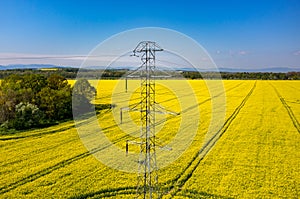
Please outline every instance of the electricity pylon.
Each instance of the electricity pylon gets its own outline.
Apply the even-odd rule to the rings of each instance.
[[[142,63],[140,71],[141,85],[140,91],[141,97],[140,107],[141,107],[140,113],[141,131],[140,137],[141,141],[140,150],[139,169],[137,191],[138,197],[143,198],[153,198],[154,194],[158,195],[158,186],[157,188],[158,180],[156,158],[156,152],[155,129],[155,77],[154,79],[155,71],[155,52],[164,50],[158,46],[155,42],[148,41],[144,41],[139,43],[137,47],[133,50],[134,55],[142,53],[141,58]]]
[[[157,173],[156,152],[155,122],[155,115],[157,102],[156,104],[155,99],[155,53],[158,51],[163,51],[163,49],[154,42],[150,41],[141,41],[133,51],[133,56],[141,56],[142,65],[134,72],[137,72],[138,76],[141,80],[140,93],[141,101],[133,106],[131,107],[121,108],[120,117],[122,124],[122,111],[125,110],[132,111],[136,111],[140,112],[140,127],[141,125],[139,141],[133,143],[140,145],[140,155],[138,163],[139,164],[138,173],[137,194],[137,198],[150,199],[159,197],[158,188],[158,177]],[[128,140],[126,145],[126,149],[128,153]],[[127,84],[127,78],[126,81]],[[126,88],[127,91],[127,85]]]

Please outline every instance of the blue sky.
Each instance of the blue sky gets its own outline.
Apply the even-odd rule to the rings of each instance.
[[[0,65],[15,63],[14,56],[61,55],[86,55],[100,42],[115,34],[132,28],[149,27],[160,27],[173,29],[189,36],[201,44],[209,53],[219,67],[238,68],[298,67],[300,67],[300,1],[296,0],[234,1],[187,1],[73,1],[53,0],[49,1],[31,0],[1,0],[0,5]],[[36,60],[30,60],[33,64]]]

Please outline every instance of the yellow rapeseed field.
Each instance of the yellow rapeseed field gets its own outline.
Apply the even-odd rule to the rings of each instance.
[[[171,147],[172,151],[162,151],[157,161],[162,167],[158,172],[160,189],[163,194],[162,198],[299,198],[300,186],[300,125],[300,81],[262,81],[230,80],[221,81],[225,91],[225,95],[216,85],[221,82],[195,80],[158,80],[156,86],[156,100],[165,111],[170,110],[181,114],[179,115],[157,115],[157,121],[163,121],[157,125],[157,136],[161,145]],[[91,118],[87,117],[76,122],[77,129],[73,120],[50,127],[20,132],[15,134],[0,136],[0,198],[135,198],[137,174],[118,170],[97,159],[97,153],[103,156],[111,157],[115,155],[108,152],[114,146],[124,152],[124,157],[119,157],[126,159],[125,146],[127,139],[133,139],[139,135],[138,122],[139,115],[132,113],[124,114],[124,121],[120,124],[119,111],[121,107],[133,104],[139,100],[138,80],[129,81],[127,94],[124,88],[124,81],[110,80],[90,80],[91,84],[97,88],[97,96],[93,103],[110,104],[114,105],[111,110],[101,110],[96,118],[96,122]],[[98,124],[110,144],[100,139],[94,151],[89,152],[80,138],[80,131],[93,127]],[[137,146],[132,145],[130,149],[132,154],[138,150]],[[180,142],[173,142],[180,133]],[[180,143],[188,143],[187,147],[181,146]],[[74,84],[74,80],[70,80],[70,84]]]

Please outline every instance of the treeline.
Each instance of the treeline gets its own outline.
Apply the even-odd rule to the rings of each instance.
[[[186,71],[182,72],[182,77],[189,79],[204,79],[202,78],[209,79],[221,79],[219,78],[230,80],[230,79],[243,80],[300,80],[300,72],[292,72],[282,73],[262,72],[219,72],[221,73],[213,72],[203,72],[201,73],[197,72]]]
[[[115,70],[89,69],[69,68],[56,68],[52,69],[16,69],[4,70],[0,70],[0,79],[2,79],[9,76],[13,74],[22,75],[33,74],[37,74],[42,75],[48,77],[54,74],[57,74],[67,79],[75,79],[79,76],[81,77],[79,78],[92,79],[97,79],[101,78],[108,79],[114,79],[122,77],[129,70]]]
[[[0,71],[0,80],[10,75],[15,74],[20,75],[37,74],[49,77],[54,74],[57,74],[67,79],[75,79],[79,77],[87,79],[118,79],[124,76],[130,70],[122,69],[111,69],[107,70],[97,69],[88,69],[68,68],[59,68],[55,69],[22,69],[4,70]],[[213,72],[201,72],[201,73],[194,71],[168,71],[169,74],[171,74],[172,78],[202,79],[220,79],[220,77],[223,79],[255,80],[300,80],[300,72],[275,73],[271,72],[219,72],[221,73]]]
[[[13,74],[20,75],[26,75],[35,74],[42,75],[46,77],[50,77],[52,75],[59,75],[67,79],[75,79],[76,77],[76,75],[79,69],[77,68],[55,68],[51,69],[16,69],[0,70],[0,79],[2,79],[11,75],[15,75]]]
[[[0,87],[0,125],[1,129],[26,129],[36,127],[48,126],[59,121],[69,119],[73,117],[72,109],[75,114],[81,114],[91,110],[91,99],[96,95],[96,89],[90,85],[86,79],[82,79],[76,82],[72,88],[65,77],[55,74],[53,74],[48,77],[38,74],[27,74],[23,75],[15,74],[4,78],[1,82]]]

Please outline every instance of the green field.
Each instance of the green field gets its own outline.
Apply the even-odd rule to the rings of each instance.
[[[192,142],[179,158],[168,166],[159,170],[159,184],[164,198],[300,198],[300,190],[300,81],[264,81],[230,80],[222,81],[227,95],[218,94],[211,96],[204,81],[200,80],[189,80],[189,85],[194,89],[191,93],[183,87],[180,81],[172,80],[162,80],[157,82],[157,101],[169,109],[182,113],[179,117],[165,116],[158,116],[166,121],[157,127],[161,129],[157,133],[162,143],[173,145],[170,141],[178,131],[180,122],[189,117],[188,121],[182,122],[184,139],[189,139],[189,130],[195,128],[196,132]],[[137,174],[120,171],[107,166],[96,159],[84,146],[73,121],[69,121],[51,127],[20,132],[13,134],[0,136],[0,148],[1,152],[0,163],[0,198],[131,198],[135,196]],[[133,103],[139,99],[135,94],[129,95],[119,88],[118,81],[114,80],[102,80],[98,86],[95,81],[90,81],[97,89],[98,96],[94,103],[118,103],[118,107],[111,110],[102,110],[97,116],[97,121],[106,137],[111,141],[110,146],[100,140],[98,147],[91,153],[105,153],[108,157],[112,155],[108,152],[111,146],[116,146],[125,152],[125,143],[127,138],[135,136],[137,129],[133,129],[129,126],[121,128],[115,116],[127,96]],[[211,121],[213,102],[226,96],[225,124],[219,126],[211,127]],[[78,121],[80,128],[88,128],[94,125],[94,120],[89,118]],[[133,113],[126,120],[136,121],[138,116]],[[197,104],[188,104],[192,100],[192,94],[196,98]],[[206,148],[199,153],[204,144],[208,144]],[[158,162],[166,161],[159,157]],[[137,82],[133,81],[129,87]]]

